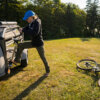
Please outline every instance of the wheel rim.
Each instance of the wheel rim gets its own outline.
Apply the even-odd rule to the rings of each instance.
[[[89,59],[82,59],[84,60],[80,60],[77,64],[77,67],[83,70],[91,70],[95,67],[97,67],[97,65],[96,61]]]

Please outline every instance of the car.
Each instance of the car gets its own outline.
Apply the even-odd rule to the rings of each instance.
[[[0,21],[0,77],[1,77],[8,73],[8,69],[12,68],[11,67],[11,64],[10,63],[15,57],[16,52],[18,44],[24,41],[24,34],[21,34],[19,31],[20,26],[17,24],[17,22]],[[28,50],[26,49],[24,49],[22,53],[21,62],[21,66],[23,66],[23,67],[27,66],[28,62]]]

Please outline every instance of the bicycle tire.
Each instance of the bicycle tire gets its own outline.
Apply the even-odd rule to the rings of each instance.
[[[98,63],[97,65],[97,62],[91,59],[83,59],[79,61],[78,61],[77,65],[76,63],[78,69],[89,71],[90,71],[94,68],[92,67],[97,67]],[[86,60],[86,63],[91,62],[93,62],[95,65],[96,66],[88,67],[88,69],[86,65],[85,64],[86,68],[84,67],[82,67],[79,65],[81,62],[85,62]]]

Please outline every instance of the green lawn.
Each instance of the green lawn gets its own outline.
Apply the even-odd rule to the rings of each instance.
[[[98,86],[96,78],[94,74],[92,73],[87,73],[83,71],[79,72],[76,69],[76,64],[80,59],[89,58],[93,59],[100,63],[100,39],[92,38],[88,39],[72,38],[66,39],[68,38],[64,39],[60,39],[56,40],[45,41],[45,51],[46,57],[49,63],[51,71],[50,75],[47,77],[43,76],[45,72],[45,69],[43,64],[35,48],[31,49],[29,49],[29,64],[26,68],[21,68],[20,66],[16,68],[12,68],[12,72],[10,76],[5,76],[4,80],[0,81],[0,100],[100,100],[100,89]]]

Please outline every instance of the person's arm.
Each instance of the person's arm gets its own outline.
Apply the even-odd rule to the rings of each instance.
[[[40,26],[39,22],[37,21],[33,24],[32,28],[28,27],[29,28],[24,28],[23,31],[24,32],[31,35],[35,37],[36,36],[39,34]]]
[[[24,31],[28,30],[29,26],[25,26],[27,27],[22,28],[22,32],[26,32]]]

